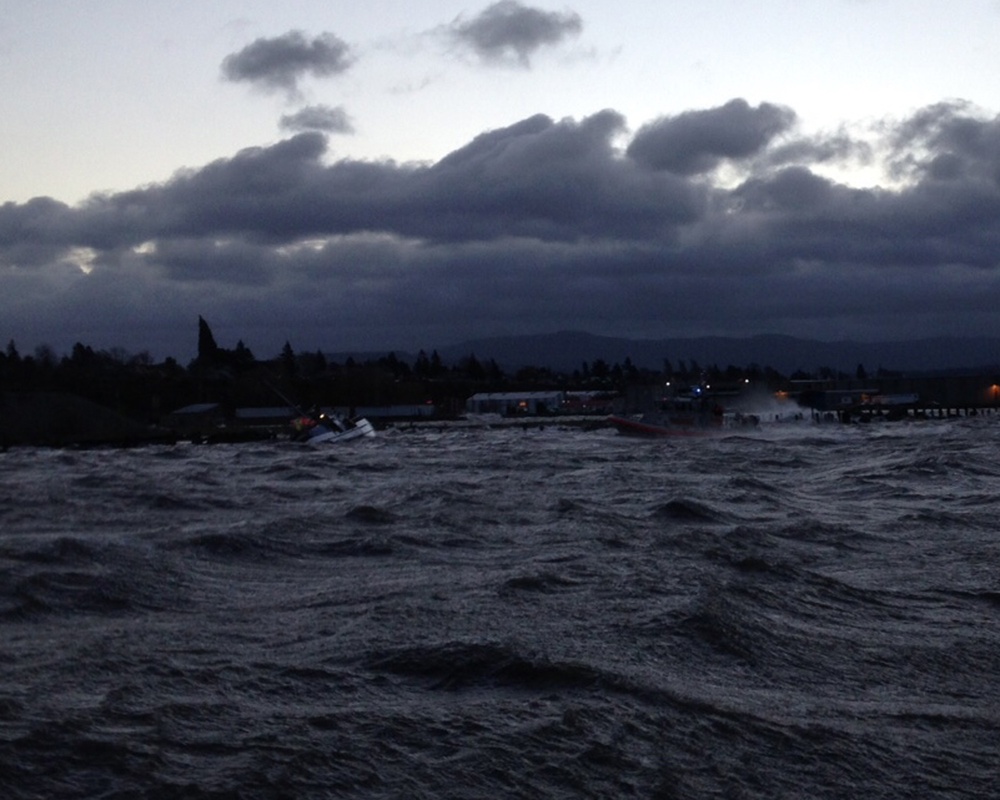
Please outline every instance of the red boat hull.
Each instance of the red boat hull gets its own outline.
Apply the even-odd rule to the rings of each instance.
[[[644,437],[694,437],[710,435],[718,431],[719,426],[705,426],[677,424],[655,424],[637,419],[632,419],[612,416],[607,419],[621,433],[625,435]]]

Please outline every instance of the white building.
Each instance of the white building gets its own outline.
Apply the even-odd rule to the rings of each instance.
[[[558,412],[565,399],[565,393],[560,391],[539,391],[535,392],[509,392],[477,393],[466,400],[466,412],[479,414],[496,413],[504,415],[519,414],[531,415]]]

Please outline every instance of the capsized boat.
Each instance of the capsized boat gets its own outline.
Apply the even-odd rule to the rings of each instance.
[[[362,438],[370,438],[376,435],[373,425],[365,418],[349,419],[323,413],[314,417],[306,415],[296,418],[292,423],[294,430],[293,439],[315,446],[343,443]]]

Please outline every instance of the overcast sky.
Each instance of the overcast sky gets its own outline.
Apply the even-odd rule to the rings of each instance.
[[[686,0],[469,3],[449,0],[287,0],[137,3],[132,0],[0,0],[0,345],[12,338],[24,354],[43,342],[63,354],[76,343],[189,359],[196,349],[198,315],[205,317],[224,348],[241,339],[259,357],[275,356],[287,339],[296,350],[429,349],[480,336],[570,330],[636,338],[781,333],[820,339],[895,340],[938,335],[1000,335],[1000,4],[995,0]]]

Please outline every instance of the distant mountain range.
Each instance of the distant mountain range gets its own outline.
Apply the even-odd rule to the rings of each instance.
[[[723,369],[730,365],[770,367],[787,376],[801,369],[810,373],[826,367],[853,375],[860,364],[872,375],[880,368],[911,373],[931,371],[969,371],[1000,367],[1000,339],[939,337],[903,342],[822,342],[780,335],[761,335],[743,339],[718,337],[648,340],[607,337],[572,331],[548,334],[511,336],[476,339],[436,349],[443,362],[452,364],[472,354],[481,362],[495,360],[504,370],[515,370],[525,366],[547,367],[561,371],[572,371],[600,359],[612,366],[629,358],[636,367],[660,370],[668,359],[675,369],[682,360],[689,366],[692,360],[702,367],[715,365]],[[350,354],[357,360],[386,354],[332,353],[331,358],[342,361]],[[415,356],[396,351],[397,357],[411,362]]]

